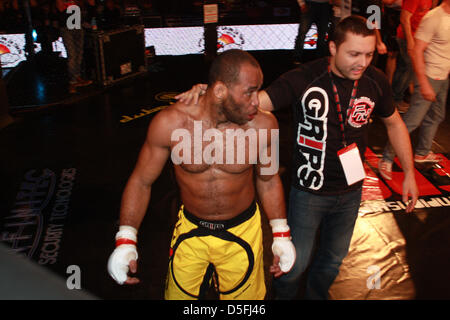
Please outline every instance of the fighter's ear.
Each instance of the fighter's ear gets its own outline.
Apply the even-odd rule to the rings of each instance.
[[[218,81],[214,84],[213,91],[213,92],[216,98],[220,100],[221,100],[225,98],[228,92],[228,89],[226,85],[222,81]]]
[[[337,49],[336,44],[335,42],[331,40],[330,42],[329,40],[329,49],[331,56],[335,56],[336,54]]]

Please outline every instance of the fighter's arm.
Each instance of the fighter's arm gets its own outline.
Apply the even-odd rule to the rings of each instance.
[[[168,116],[168,111],[164,110],[155,116],[148,129],[146,139],[142,147],[135,167],[126,185],[122,198],[120,217],[120,226],[115,238],[116,240],[116,247],[108,261],[108,272],[115,281],[120,284],[135,284],[139,282],[138,278],[128,276],[129,269],[134,274],[137,270],[137,263],[138,255],[136,246],[138,229],[145,215],[150,198],[151,188],[154,182],[160,174],[169,156],[170,138],[170,134],[168,124],[173,123]]]
[[[260,126],[259,130],[267,130],[267,143],[258,142],[260,147],[259,152],[258,163],[256,167],[256,188],[259,200],[268,219],[286,219],[286,210],[282,183],[278,173],[279,166],[278,145],[278,124],[276,118],[271,114],[267,112],[264,112],[264,121],[268,125],[262,129]]]
[[[415,179],[414,168],[411,143],[409,134],[405,124],[401,118],[397,110],[390,116],[385,118],[381,118],[386,127],[389,139],[392,146],[399,159],[404,172],[403,191],[403,202],[407,203],[410,195],[411,199],[407,207],[406,212],[410,212],[413,210],[418,198],[418,190]]]
[[[120,225],[128,225],[138,229],[146,212],[150,198],[152,185],[159,176],[170,154],[170,132],[167,132],[167,120],[162,110],[153,120],[149,126],[146,139],[142,147],[135,167],[127,183],[122,196],[120,215]]]
[[[260,148],[259,151],[258,163],[256,167],[256,189],[260,205],[267,217],[272,228],[273,238],[272,250],[274,255],[274,259],[270,271],[275,277],[279,277],[284,273],[289,272],[295,262],[296,256],[295,248],[291,241],[290,233],[290,229],[287,223],[286,210],[283,187],[281,180],[278,173],[279,166],[278,145],[278,124],[276,119],[271,113],[262,111],[265,125],[258,130],[268,130],[266,143],[259,143]]]

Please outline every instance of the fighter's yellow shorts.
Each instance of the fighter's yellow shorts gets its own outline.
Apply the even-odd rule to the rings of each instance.
[[[212,282],[213,276],[222,300],[261,300],[265,298],[266,289],[264,277],[261,217],[258,205],[254,202],[248,209],[231,220],[223,221],[203,221],[187,211],[181,206],[171,242],[169,265],[166,283],[165,299],[172,300],[180,300],[203,299]]]

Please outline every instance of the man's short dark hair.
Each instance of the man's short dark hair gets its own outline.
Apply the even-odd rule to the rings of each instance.
[[[345,18],[338,23],[335,29],[331,40],[335,42],[336,46],[337,47],[345,41],[347,32],[350,32],[354,34],[363,36],[363,37],[376,35],[375,29],[369,29],[367,26],[367,19],[361,16],[356,15],[352,15]]]
[[[224,82],[227,86],[235,83],[238,79],[240,70],[240,66],[245,63],[248,63],[256,67],[260,68],[260,66],[256,59],[250,54],[242,50],[236,49],[232,49],[223,52],[214,59],[209,70],[208,83],[209,86],[213,84],[218,81]]]

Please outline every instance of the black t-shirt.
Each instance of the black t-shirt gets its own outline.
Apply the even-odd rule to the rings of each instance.
[[[344,147],[330,76],[328,72],[328,58],[323,58],[311,62],[283,74],[266,89],[275,109],[291,106],[294,110],[295,132],[295,144],[293,160],[292,180],[293,186],[299,189],[319,194],[338,194],[357,189],[362,185],[362,181],[358,183],[348,186],[337,152]],[[343,112],[347,145],[356,142],[363,160],[367,144],[368,121],[372,113],[382,117],[390,117],[395,110],[393,105],[391,89],[387,79],[381,71],[370,65],[360,79],[353,108],[348,112],[348,108],[354,81],[333,75],[333,80],[336,85]]]

